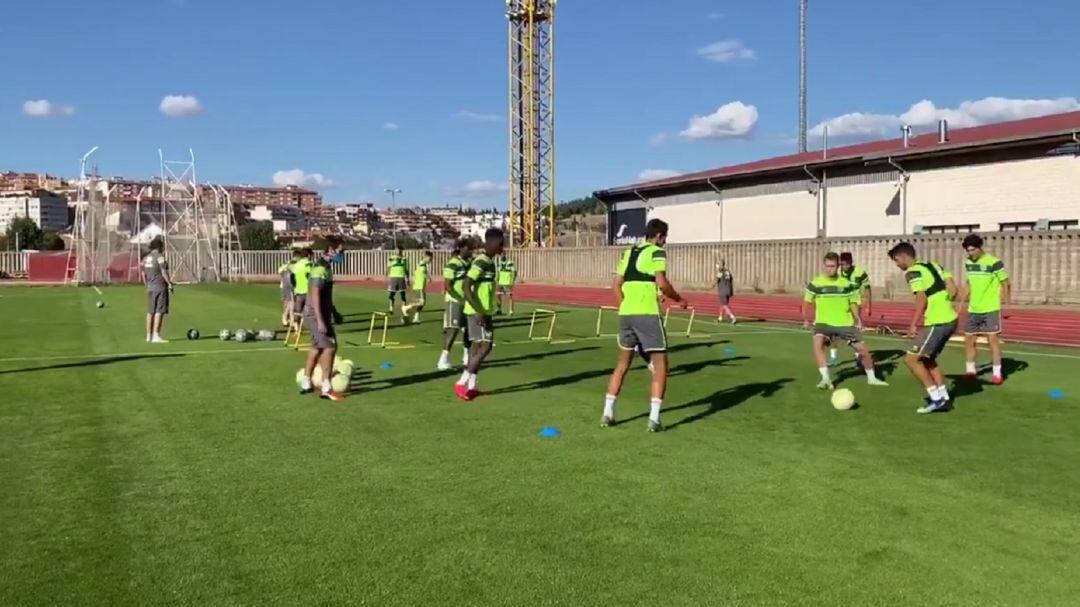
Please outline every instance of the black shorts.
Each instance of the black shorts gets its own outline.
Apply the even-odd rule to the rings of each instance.
[[[161,291],[148,291],[148,306],[147,313],[154,315],[164,315],[169,313],[170,293],[166,290]]]

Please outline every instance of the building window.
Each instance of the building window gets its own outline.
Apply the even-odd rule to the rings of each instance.
[[[1048,222],[1048,230],[1064,230],[1077,229],[1080,225],[1080,220],[1073,219],[1071,220],[1053,220]]]
[[[944,225],[924,226],[922,232],[926,234],[970,233],[979,230],[981,224],[955,224],[953,225]]]
[[[1066,230],[1077,229],[1080,225],[1080,220],[1073,219],[1067,220],[1051,220],[1029,221],[999,223],[999,231],[1023,231],[1046,230]]]

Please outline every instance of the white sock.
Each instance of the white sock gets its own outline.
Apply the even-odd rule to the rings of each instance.
[[[471,377],[471,373],[466,369],[457,383],[459,385],[466,385]]]
[[[931,400],[934,401],[940,400],[937,388],[935,387],[931,387],[929,388],[925,388]]]
[[[324,379],[322,386],[322,393],[326,394],[331,392],[332,391],[332,387],[330,381]]]
[[[1002,365],[993,365],[993,376],[996,377],[1002,377]]]
[[[829,355],[830,359],[836,359],[838,355],[838,353],[836,348],[830,348]]]
[[[877,379],[876,376],[875,369],[871,366],[869,367],[865,367],[865,372],[868,379]]]
[[[966,365],[965,370],[967,374],[975,374],[977,371],[975,362],[967,362]]]
[[[605,396],[604,417],[614,419],[615,415],[615,405],[617,397],[609,394]]]
[[[449,360],[449,356],[450,354],[448,350],[443,350],[441,353],[439,361],[441,363],[450,361]]]
[[[650,402],[650,415],[649,419],[653,422],[658,423],[660,422],[660,415],[662,400],[657,398],[652,398]]]
[[[466,348],[463,351],[463,364],[466,365],[469,363],[469,350],[470,349]]]
[[[310,376],[305,376],[301,382],[301,387],[305,390],[312,389],[312,381]]]
[[[478,374],[470,374],[467,384],[467,388],[471,391],[477,390],[478,380]]]
[[[941,400],[945,400],[946,401],[950,399],[948,392],[946,387],[942,385],[943,386],[937,386],[937,391],[939,396]]]
[[[830,381],[830,379],[828,367],[819,367],[819,373],[821,374],[822,380],[826,382]]]

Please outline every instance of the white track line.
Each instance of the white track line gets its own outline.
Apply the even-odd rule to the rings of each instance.
[[[102,291],[95,285],[92,286],[92,287],[99,296],[103,295]]]

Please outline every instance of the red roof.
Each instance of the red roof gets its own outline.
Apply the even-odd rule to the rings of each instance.
[[[938,144],[938,132],[913,136],[909,139],[909,147],[905,148],[901,138],[830,148],[826,158],[819,150],[756,161],[615,188],[597,194],[617,194],[636,190],[688,184],[705,180],[749,175],[772,170],[796,168],[840,161],[889,156],[898,157],[974,147],[998,142],[1029,139],[1080,131],[1080,111],[951,130],[948,143]]]

